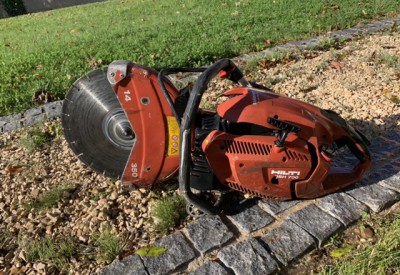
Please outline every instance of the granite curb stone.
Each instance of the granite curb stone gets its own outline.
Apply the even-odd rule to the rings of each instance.
[[[292,207],[300,202],[299,200],[287,201],[269,201],[265,200],[260,202],[260,205],[265,208],[268,212],[274,215],[276,215]]]
[[[395,191],[400,193],[400,172],[399,172],[396,174],[391,176],[391,177],[381,181],[378,184],[389,189],[391,189]]]
[[[197,250],[202,254],[203,254],[215,248],[220,247],[224,244],[232,239],[234,235],[223,222],[219,216],[215,215],[215,216],[206,215],[191,223],[185,227],[184,231],[185,231]]]
[[[4,124],[0,129],[1,132],[9,132],[14,131],[19,128],[23,126],[23,124],[22,126],[19,120],[17,121],[11,121],[7,123]]]
[[[48,118],[52,118],[56,117],[61,116],[62,112],[62,107],[63,101],[57,101],[53,102],[43,105],[44,112],[45,112]]]
[[[250,238],[250,239],[243,241],[237,243],[224,248],[218,253],[218,256],[223,263],[228,267],[232,269],[235,273],[239,275],[244,274],[270,274],[278,269],[278,264],[271,256],[263,246],[254,238]]]
[[[313,204],[311,204],[292,214],[288,218],[301,227],[313,236],[318,240],[318,245],[321,246],[323,242],[331,236],[342,227],[342,224],[337,220]]]
[[[399,199],[399,194],[394,191],[387,189],[376,183],[371,184],[363,186],[356,187],[352,190],[345,192],[354,198],[359,201],[365,204],[371,209],[375,212],[379,212]]]
[[[155,257],[151,257],[141,256],[145,267],[150,275],[153,274],[168,274],[176,270],[176,269],[194,259],[196,256],[194,249],[190,245],[181,232],[176,232],[170,235],[169,235],[154,243],[153,245],[163,247],[168,250],[163,254]]]
[[[19,114],[2,117],[0,117],[0,133],[5,132],[9,132],[14,131],[22,127],[31,126],[39,123],[47,119],[51,119],[53,118],[60,117],[62,113],[62,105],[63,101],[54,101],[56,102],[51,102],[38,107],[29,109],[24,112]]]
[[[316,204],[322,209],[327,212],[346,226],[347,226],[361,217],[361,212],[369,210],[367,206],[354,199],[350,196],[345,193],[336,193],[329,195],[322,198]]]
[[[232,222],[235,225],[240,229],[248,234],[255,231],[265,227],[271,223],[275,220],[271,215],[264,211],[257,205],[254,205],[249,208],[247,208],[240,212],[234,215],[229,215],[228,217]]]
[[[289,265],[287,264],[296,258],[297,258],[303,254],[313,246],[315,246],[315,242],[311,235],[307,233],[307,232],[290,220],[286,220],[281,226],[271,231],[260,239],[265,242],[270,249],[272,255],[276,257],[279,261],[285,265]]]
[[[230,273],[223,267],[218,263],[214,261],[207,261],[207,262],[198,268],[198,269],[191,273],[188,274],[193,275],[208,275],[212,274],[224,275],[229,275]]]
[[[43,113],[44,113],[44,109],[42,108],[33,108],[29,109],[23,113],[23,117],[28,117],[37,116]]]
[[[317,46],[325,39],[330,38],[336,40],[340,42],[353,39],[353,38],[372,33],[381,31],[390,30],[395,24],[399,29],[400,22],[400,18],[395,18],[391,19],[387,19],[370,23],[366,25],[357,27],[353,27],[345,30],[341,30],[334,32],[314,37],[304,40],[297,41],[274,47],[260,52],[256,52],[244,55],[233,60],[246,60],[255,57],[261,57],[266,56],[274,52],[279,51],[290,51],[298,49],[303,50],[312,49]]]
[[[103,275],[114,275],[118,274],[133,275],[148,275],[139,256],[137,255],[129,255],[129,256],[120,261],[113,262],[113,263],[107,266],[102,270],[100,274]]]

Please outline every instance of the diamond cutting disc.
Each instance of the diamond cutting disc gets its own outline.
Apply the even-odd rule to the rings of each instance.
[[[63,110],[62,123],[64,130],[65,137],[71,148],[81,161],[97,172],[113,178],[120,178],[122,175],[130,154],[131,150],[135,143],[135,133],[126,116],[124,111],[121,106],[116,95],[108,81],[106,75],[106,70],[100,69],[91,72],[87,75],[77,80],[67,94],[63,104]]]

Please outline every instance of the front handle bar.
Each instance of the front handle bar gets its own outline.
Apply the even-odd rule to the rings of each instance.
[[[198,111],[202,96],[206,90],[209,83],[220,71],[235,71],[239,70],[231,60],[227,59],[222,59],[213,64],[202,73],[197,80],[190,95],[182,120],[180,128],[180,154],[179,177],[179,188],[181,193],[187,201],[204,212],[211,215],[217,214],[220,211],[215,207],[206,201],[201,199],[192,193],[190,186],[190,174],[191,152],[191,145],[192,133],[191,135],[192,126],[194,122]]]

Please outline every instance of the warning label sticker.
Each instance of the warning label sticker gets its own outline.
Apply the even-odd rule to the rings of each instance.
[[[168,145],[167,156],[178,156],[179,154],[179,139],[180,129],[175,117],[171,116],[167,116],[168,132]]]

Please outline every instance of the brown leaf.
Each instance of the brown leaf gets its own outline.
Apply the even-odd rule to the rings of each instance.
[[[268,39],[266,39],[265,42],[266,45],[270,46],[271,44],[270,40]]]
[[[335,4],[331,4],[330,7],[331,9],[336,10],[340,9],[340,7],[339,6]]]
[[[52,101],[53,100],[53,96],[52,95],[49,91],[44,90],[40,90],[36,92],[35,92],[32,97],[32,102],[36,105],[41,105]]]
[[[342,65],[342,64],[337,61],[331,61],[330,63],[331,67],[335,69],[340,72],[341,72],[343,66]]]
[[[11,176],[14,176],[22,172],[23,171],[23,167],[21,166],[13,166],[9,164],[5,167],[5,171]]]
[[[269,69],[275,67],[276,67],[277,63],[274,61],[269,60],[265,59],[258,61],[258,65],[263,69]]]
[[[362,231],[361,229],[360,236],[363,238],[368,239],[373,238],[375,234],[372,228],[368,226],[366,226]]]

